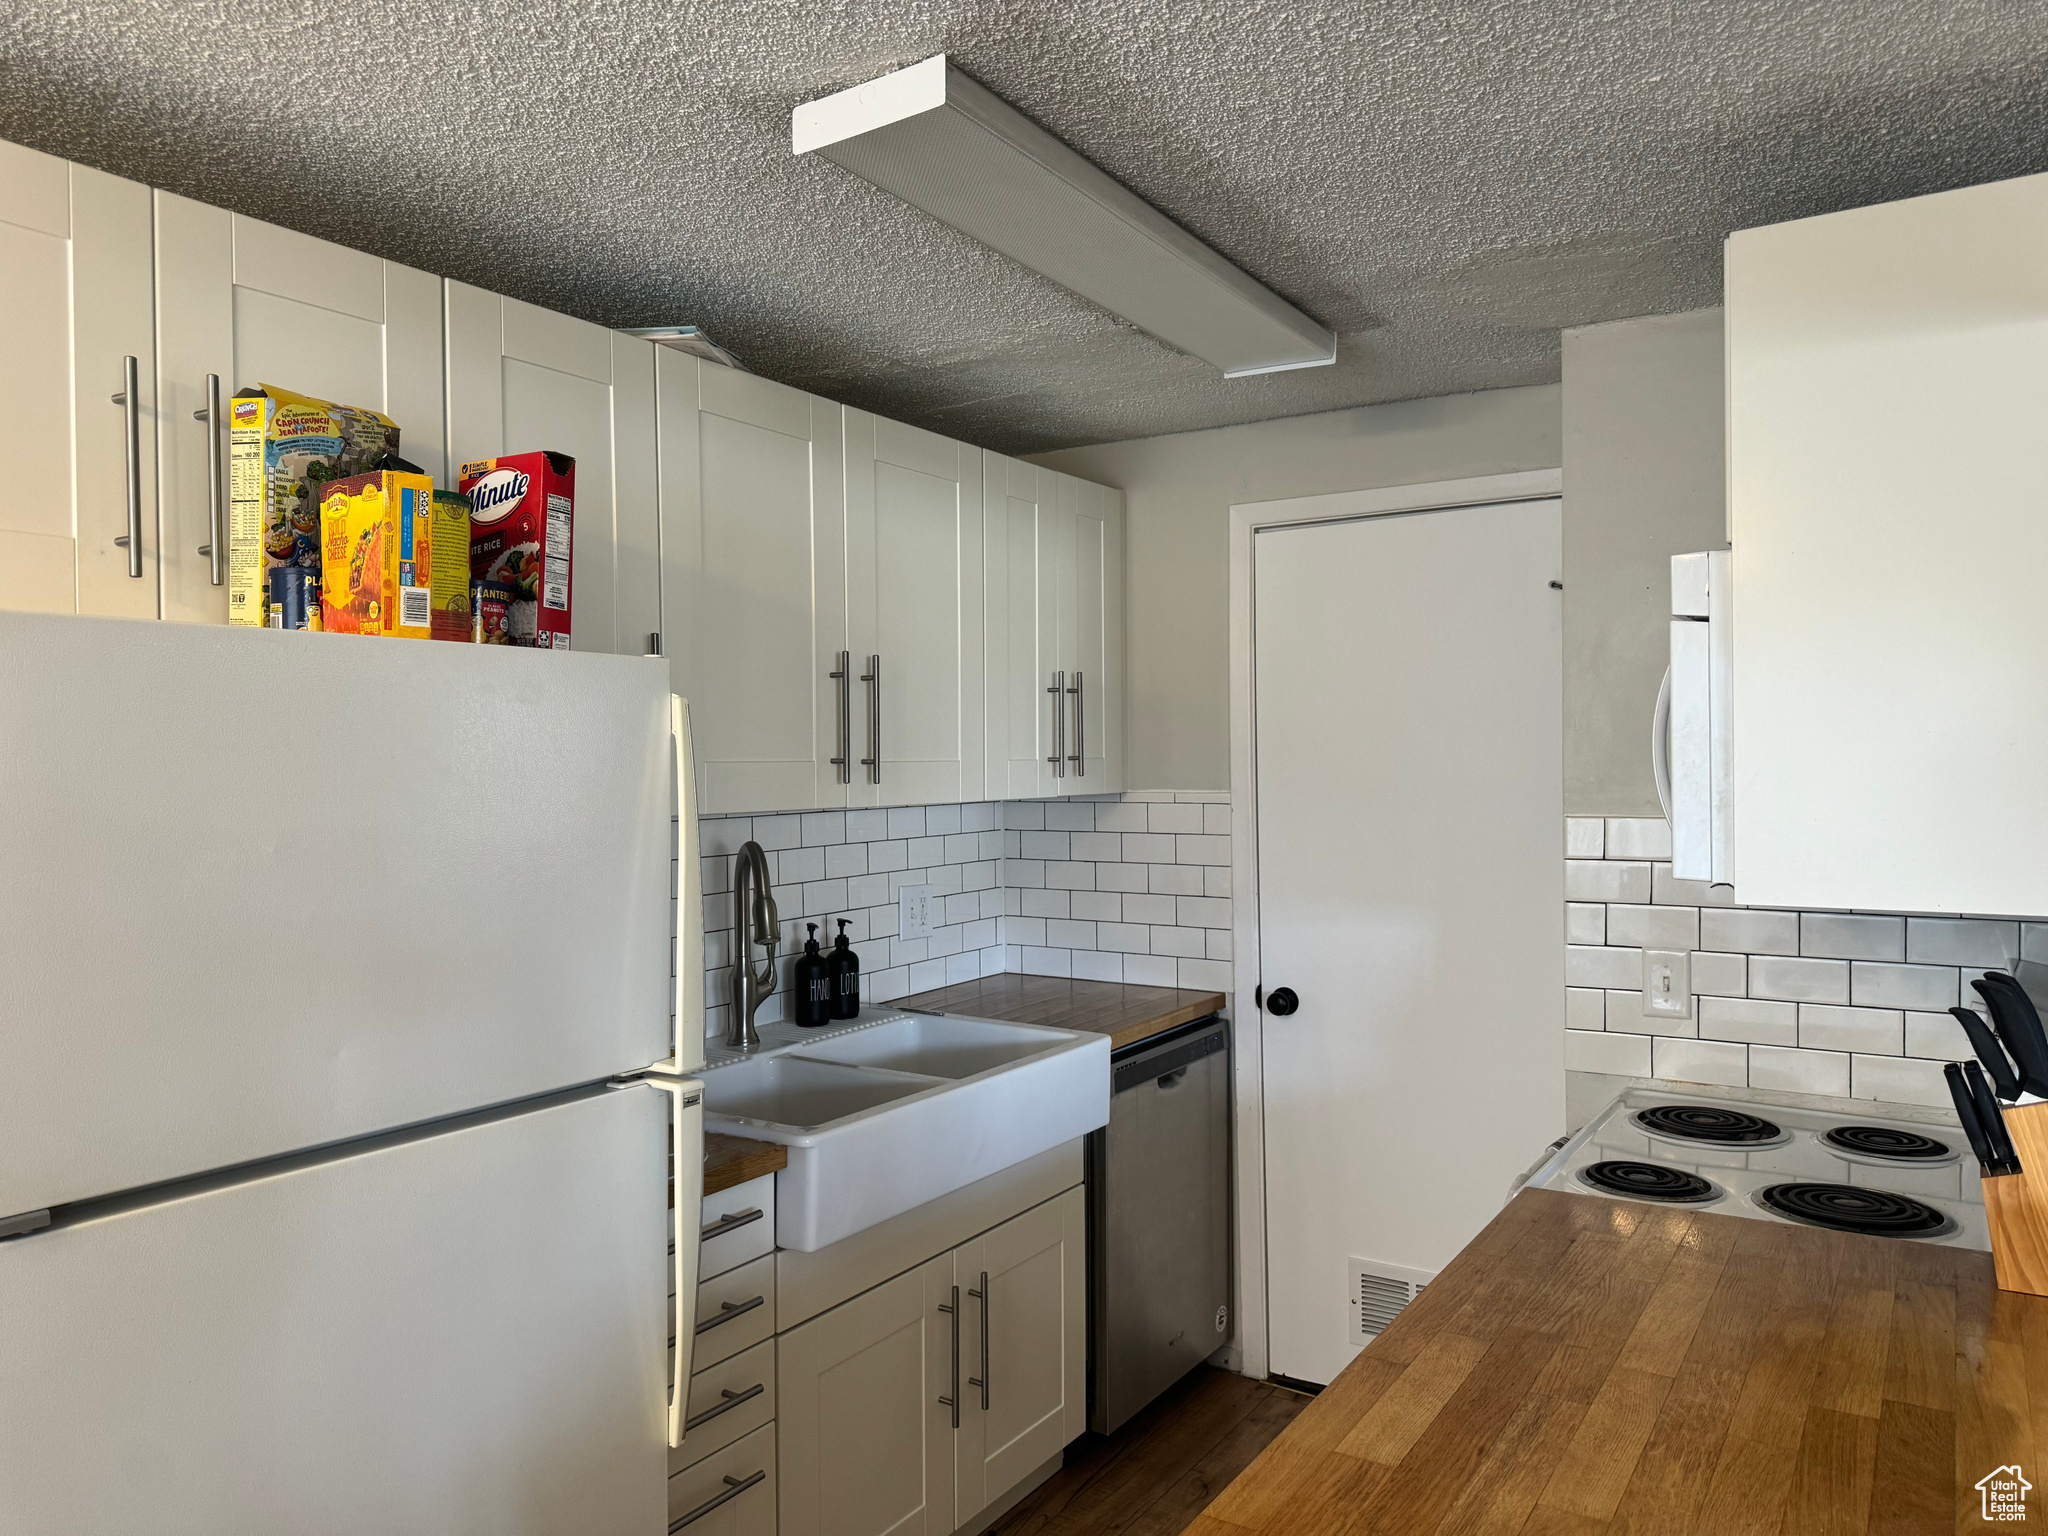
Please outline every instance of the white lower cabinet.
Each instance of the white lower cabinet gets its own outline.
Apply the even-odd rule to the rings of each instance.
[[[692,1536],[775,1536],[777,1529],[777,1428],[772,1423],[670,1475],[668,1513],[670,1533],[689,1531]]]
[[[949,1536],[1055,1457],[1085,1426],[1085,1208],[1081,1190],[1071,1189],[786,1333],[778,1341],[781,1514],[784,1536]]]

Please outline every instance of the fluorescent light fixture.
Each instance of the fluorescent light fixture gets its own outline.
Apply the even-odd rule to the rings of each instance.
[[[793,110],[793,153],[816,153],[1178,348],[1214,364],[1229,378],[1330,364],[1335,358],[1336,335],[1167,218],[939,55]]]

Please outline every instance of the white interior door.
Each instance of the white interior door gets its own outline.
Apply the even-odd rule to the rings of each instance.
[[[842,410],[839,406],[783,385],[662,347],[657,357],[663,608],[675,690],[690,699],[701,811],[708,814],[803,809],[846,804],[847,787],[834,756],[860,757],[858,681],[850,676],[847,696],[831,676],[847,643]]]
[[[1560,504],[1552,499],[1260,529],[1252,541],[1260,973],[1268,1006],[1262,1021],[1270,1363],[1275,1373],[1326,1383],[1355,1355],[1348,1298],[1352,1258],[1434,1273],[1498,1211],[1509,1182],[1562,1128],[1562,873]],[[1298,995],[1298,1012],[1282,1017],[1270,1005],[1281,986]]]
[[[848,408],[845,459],[849,647],[860,672],[878,656],[880,676],[855,691],[856,740],[880,743],[876,772],[855,771],[848,792],[848,805],[955,803],[980,797],[984,776],[983,532],[981,451],[936,435]]]
[[[0,501],[0,609],[156,618],[159,610],[154,339],[152,332],[150,189],[12,144],[0,143],[0,335],[6,338],[6,365],[0,368],[0,419],[6,422],[8,492]],[[127,357],[138,360],[136,487],[141,516],[140,575],[131,575],[130,548],[115,543],[129,535],[128,407],[110,398],[124,392]]]
[[[163,617],[220,624],[228,619],[229,586],[212,582],[213,561],[199,551],[211,541],[213,490],[207,438],[221,427],[194,414],[208,407],[207,376],[217,375],[224,404],[238,388],[266,384],[385,414],[400,427],[400,453],[441,480],[445,448],[441,282],[429,274],[160,191],[155,193],[157,368],[161,421],[157,444],[162,491]]]
[[[670,1054],[673,743],[667,675],[658,661],[458,645],[360,645],[317,634],[0,613],[0,803],[20,810],[0,819],[0,952],[11,989],[0,1040],[0,1217],[41,1209],[638,1070]]]
[[[27,1532],[143,1530],[209,1536],[275,1533],[607,1532],[635,1536],[662,1529],[667,1461],[664,1270],[668,1095],[645,1087],[597,1090],[549,1106],[217,1186],[194,1186],[0,1244],[0,1451],[0,1527]]]
[[[449,280],[445,285],[447,312],[449,470],[456,475],[464,462],[545,449],[576,459],[572,537],[571,648],[579,650],[645,655],[650,634],[660,629],[653,343]]]
[[[1058,793],[1051,761],[1055,703],[1048,691],[1057,665],[1056,581],[1050,541],[1057,516],[1057,484],[1065,476],[989,452],[984,459],[984,586],[986,607],[987,747],[987,794],[992,798],[1036,798]]]

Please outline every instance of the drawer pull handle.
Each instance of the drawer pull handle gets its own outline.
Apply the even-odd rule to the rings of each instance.
[[[765,1390],[765,1383],[757,1383],[743,1391],[736,1392],[731,1389],[721,1389],[723,1401],[687,1419],[685,1429],[694,1429],[728,1411],[762,1394]]]
[[[960,1289],[957,1285],[950,1288],[950,1304],[940,1304],[939,1311],[950,1316],[950,1372],[949,1376],[950,1394],[937,1399],[940,1404],[949,1408],[952,1428],[957,1431],[960,1426],[960,1359],[959,1355],[960,1337]]]
[[[726,1214],[714,1222],[703,1227],[700,1232],[700,1241],[708,1240],[764,1218],[764,1209],[756,1207]]]
[[[727,1486],[723,1491],[670,1524],[668,1530],[671,1535],[714,1511],[729,1501],[765,1480],[766,1470],[761,1468],[743,1479],[727,1474],[723,1480]]]
[[[695,1335],[701,1335],[765,1304],[765,1295],[758,1295],[746,1301],[737,1303],[728,1301],[721,1303],[721,1314],[696,1325],[694,1331]]]
[[[970,1379],[969,1384],[977,1387],[981,1390],[982,1407],[985,1412],[990,1409],[990,1336],[991,1326],[988,1271],[980,1273],[980,1289],[970,1289],[969,1294],[981,1302],[981,1377]]]

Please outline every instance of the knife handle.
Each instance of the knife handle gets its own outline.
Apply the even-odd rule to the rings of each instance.
[[[1960,1125],[1983,1172],[1987,1175],[1992,1174],[1994,1160],[1971,1092],[1960,1064],[1951,1062],[1944,1065],[1944,1073]]]
[[[1971,983],[1991,1011],[1993,1024],[2019,1072],[2020,1080],[2027,1092],[2048,1098],[2048,1038],[2044,1038],[2038,1017],[2020,987],[2004,974],[1990,971]]]
[[[1953,1005],[1948,1011],[1959,1023],[2000,1098],[2008,1102],[2017,1101],[2021,1092],[2020,1081],[2013,1064],[1981,1015],[1971,1008]]]
[[[1991,1092],[1984,1075],[1975,1062],[1965,1062],[1963,1072],[1978,1112],[1979,1119],[1998,1171],[2006,1173],[2017,1173],[2021,1171],[2016,1151],[1998,1105]]]

